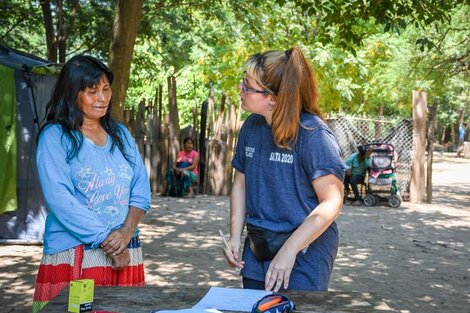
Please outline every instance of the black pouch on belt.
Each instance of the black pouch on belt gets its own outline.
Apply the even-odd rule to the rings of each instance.
[[[249,239],[250,248],[255,256],[259,261],[263,261],[272,260],[285,242],[289,238],[293,231],[289,232],[276,232],[268,230],[248,224],[246,224],[247,228],[247,236]]]

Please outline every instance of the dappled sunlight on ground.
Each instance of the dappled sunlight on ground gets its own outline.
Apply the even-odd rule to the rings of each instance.
[[[226,261],[222,253],[222,243],[218,233],[219,229],[228,231],[228,197],[211,197],[203,195],[199,195],[192,199],[180,199],[165,197],[154,197],[151,211],[144,217],[141,236],[144,243],[145,262],[147,275],[147,283],[160,286],[223,286],[240,287],[241,283],[237,271],[227,266]]]
[[[34,284],[40,259],[42,255],[42,246],[16,246],[0,246],[0,284],[1,288],[0,295],[1,303],[5,304],[9,307],[17,308],[16,312],[24,312],[27,308],[29,313],[32,302],[32,298],[34,291]],[[0,312],[4,312],[1,308]]]
[[[340,248],[331,279],[330,290],[349,292],[374,293],[400,313],[470,312],[470,246],[468,242],[470,235],[470,159],[450,158],[446,154],[435,157],[433,196],[433,202],[419,204],[404,202],[400,208],[390,208],[385,203],[372,207],[359,207],[345,206],[338,220],[340,232]],[[221,228],[227,235],[229,228],[229,198],[199,195],[194,198],[174,198],[153,196],[152,209],[144,217],[140,228],[144,255],[147,284],[166,287],[224,286],[229,287],[241,287],[241,279],[238,272],[228,266],[222,252],[222,243],[218,233]],[[6,304],[7,312],[30,312],[34,282],[41,255],[42,246],[0,246],[0,301]]]
[[[375,291],[395,309],[405,312],[464,312],[463,308],[470,307],[468,292],[470,284],[470,249],[468,242],[470,231],[470,208],[467,201],[456,200],[446,205],[436,203],[430,204],[419,204],[405,203],[399,208],[394,209],[386,206],[366,207],[357,207],[345,206],[338,222],[341,232],[341,244],[330,287],[335,290]],[[450,186],[446,188],[442,187],[448,195],[459,190]],[[465,183],[464,188],[467,195],[470,190],[470,184]]]

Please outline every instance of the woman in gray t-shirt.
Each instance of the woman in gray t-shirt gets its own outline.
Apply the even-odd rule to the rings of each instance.
[[[251,56],[246,63],[246,70],[243,81],[239,85],[242,109],[251,113],[240,131],[235,157],[232,162],[235,169],[235,178],[231,194],[229,247],[224,250],[228,263],[241,269],[244,288],[274,290],[286,289],[297,290],[326,290],[338,247],[338,233],[335,221],[342,207],[344,166],[335,137],[323,121],[317,105],[318,93],[313,70],[297,46],[286,51],[269,51]],[[248,231],[241,260],[240,254],[242,231],[246,223]]]

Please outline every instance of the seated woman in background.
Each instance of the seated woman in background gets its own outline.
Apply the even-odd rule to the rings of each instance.
[[[354,195],[354,202],[351,204],[354,206],[359,206],[362,204],[362,200],[359,191],[358,185],[364,183],[367,169],[367,167],[370,167],[371,163],[370,155],[372,151],[370,150],[366,150],[364,146],[358,146],[358,152],[351,154],[344,162],[347,167],[344,179],[345,197],[347,196],[351,187],[353,191]]]
[[[183,141],[183,150],[179,152],[175,164],[172,169],[169,170],[165,178],[164,195],[168,194],[169,196],[184,197],[187,190],[187,196],[192,197],[194,196],[192,184],[197,180],[199,156],[198,152],[193,149],[194,143],[192,139],[187,136]]]

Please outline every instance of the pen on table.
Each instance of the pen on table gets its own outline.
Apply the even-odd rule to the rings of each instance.
[[[219,233],[226,248],[230,251],[231,251],[231,249],[226,240],[223,232],[219,228]],[[238,260],[237,263],[236,269],[239,271],[241,270],[240,266],[238,264]]]

